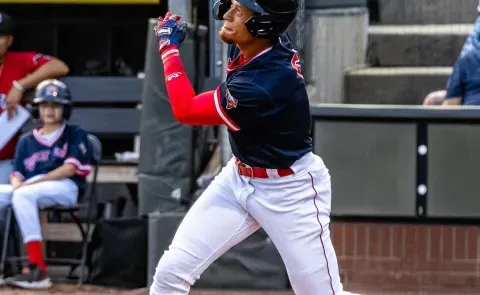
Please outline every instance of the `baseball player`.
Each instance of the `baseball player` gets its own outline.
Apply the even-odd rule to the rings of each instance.
[[[170,246],[159,261],[150,290],[151,295],[173,295],[188,294],[192,285],[210,264],[232,247],[262,227],[275,244],[285,264],[295,295],[337,295],[343,293],[337,260],[329,232],[331,200],[331,186],[329,172],[321,158],[312,153],[311,123],[310,106],[298,56],[285,32],[295,18],[298,8],[298,0],[220,0],[214,5],[213,12],[216,19],[225,21],[219,33],[220,39],[229,44],[227,78],[216,90],[196,95],[185,72],[178,49],[186,35],[186,26],[179,16],[169,13],[159,19],[155,32],[159,40],[159,52],[163,61],[166,85],[174,116],[180,123],[195,125],[224,125],[229,128],[230,143],[234,156],[191,208],[180,225]]]
[[[60,77],[66,75],[69,71],[68,66],[63,62],[53,57],[34,52],[13,52],[7,51],[13,42],[13,37],[14,23],[12,17],[3,12],[0,12],[0,116],[5,110],[8,114],[8,118],[12,118],[16,110],[18,104],[22,104],[22,98],[25,91],[36,86],[40,82],[47,79]],[[15,146],[21,134],[17,134],[8,142],[4,146],[0,146],[0,184],[9,184],[9,176],[13,169],[13,165],[12,161],[15,151]]]
[[[44,125],[28,133],[23,135],[17,144],[14,162],[14,171],[11,176],[10,192],[6,185],[0,186],[0,206],[12,205],[28,254],[28,265],[21,274],[4,280],[7,284],[19,287],[33,289],[47,288],[51,286],[42,252],[41,241],[42,240],[38,209],[53,206],[61,206],[70,207],[76,204],[78,195],[84,192],[86,184],[86,177],[90,171],[90,161],[92,151],[88,143],[87,133],[80,128],[67,123],[71,113],[71,98],[67,85],[57,80],[46,80],[38,85],[33,103],[32,117],[41,119]]]

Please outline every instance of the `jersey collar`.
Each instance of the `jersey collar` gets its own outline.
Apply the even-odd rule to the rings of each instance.
[[[262,51],[252,58],[247,60],[242,60],[244,61],[240,62],[239,61],[242,55],[240,51],[239,55],[232,61],[229,61],[228,64],[227,69],[227,73],[233,72],[234,71],[242,67],[255,59],[268,52],[274,47],[272,46]],[[237,63],[239,64],[234,64]]]
[[[42,127],[38,127],[33,130],[33,134],[36,141],[45,146],[50,147],[60,138],[63,133],[66,126],[66,125],[64,122],[59,129],[55,131],[56,135],[50,139],[52,140],[48,140],[43,137],[40,133]]]

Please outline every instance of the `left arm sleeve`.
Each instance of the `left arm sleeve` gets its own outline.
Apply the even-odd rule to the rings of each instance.
[[[196,95],[192,85],[185,71],[180,57],[178,48],[175,46],[166,47],[162,52],[162,58],[164,65],[165,82],[173,113],[176,119],[182,124],[197,125],[220,125],[224,123],[218,115],[215,108],[214,91],[211,91]]]
[[[66,158],[63,164],[73,164],[76,168],[76,174],[82,176],[87,176],[91,170],[90,161],[92,154],[91,148],[88,143],[87,133],[82,130],[75,133],[69,143],[69,146]]]
[[[25,64],[28,69],[29,72],[32,72],[36,70],[45,64],[53,60],[53,57],[39,53],[35,52],[26,52],[24,57],[25,59]]]
[[[464,81],[465,63],[463,58],[459,58],[456,62],[453,68],[453,72],[449,78],[447,84],[447,88],[446,99],[453,98],[464,98]]]

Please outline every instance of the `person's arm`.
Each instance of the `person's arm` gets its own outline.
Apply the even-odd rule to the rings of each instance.
[[[62,61],[56,58],[52,57],[48,61],[49,56],[44,58],[48,60],[45,63],[43,63],[31,73],[25,77],[17,81],[23,88],[28,89],[35,87],[44,80],[54,78],[63,77],[69,73],[69,67]]]
[[[179,53],[178,46],[173,45],[168,47],[163,48],[160,52],[164,66],[165,82],[173,113],[177,121],[183,124],[196,125],[220,125],[224,123],[216,109],[215,102],[215,91],[210,91],[197,95],[186,73]]]
[[[17,142],[16,146],[14,158],[13,163],[13,171],[10,176],[10,183],[12,187],[14,190],[18,188],[23,185],[25,177],[25,168],[24,161],[26,153],[25,150],[26,141],[24,137],[23,137]]]
[[[31,73],[21,79],[14,81],[10,90],[7,95],[6,102],[8,114],[8,118],[11,119],[16,111],[17,105],[21,102],[24,92],[29,89],[34,87],[44,80],[48,79],[61,77],[67,75],[69,71],[68,66],[62,61],[56,58],[40,54],[26,53],[25,60],[26,65],[30,72]]]
[[[460,57],[456,62],[453,68],[453,72],[452,73],[448,80],[447,85],[445,100],[443,101],[442,106],[462,105],[465,93],[465,87],[464,83],[465,77],[465,66],[466,66],[464,58]]]
[[[28,181],[23,183],[23,186],[42,182],[46,181],[61,180],[59,179],[69,178],[75,175],[76,173],[76,167],[75,165],[71,163],[67,163],[53,170],[46,174],[42,177],[34,181],[28,182]]]

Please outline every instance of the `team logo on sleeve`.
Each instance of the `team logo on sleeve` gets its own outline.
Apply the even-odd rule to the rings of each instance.
[[[32,58],[33,62],[35,65],[38,64],[39,60],[43,58],[44,59],[48,60],[52,60],[53,58],[50,56],[41,54],[37,54]]]
[[[295,50],[295,53],[291,61],[292,67],[297,71],[297,75],[301,77],[302,79],[304,78],[302,74],[302,72],[300,60],[298,53]]]
[[[79,147],[80,151],[84,154],[82,155],[86,155],[87,151],[87,149],[84,143],[82,141],[79,145]]]
[[[226,93],[226,97],[227,103],[226,108],[227,110],[231,110],[233,108],[237,108],[238,102],[238,100],[233,97],[228,89],[227,89]]]

